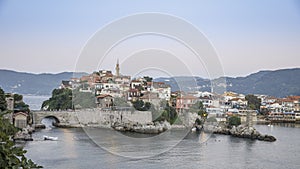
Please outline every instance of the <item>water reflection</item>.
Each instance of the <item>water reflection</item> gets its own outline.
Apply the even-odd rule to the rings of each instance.
[[[225,135],[212,135],[204,133],[191,133],[186,137],[177,145],[168,151],[148,158],[139,159],[133,158],[127,158],[115,155],[98,147],[86,134],[82,129],[68,129],[54,128],[51,130],[41,130],[32,134],[35,141],[29,142],[25,145],[25,149],[28,150],[27,156],[46,168],[143,168],[147,169],[166,168],[229,168],[233,169],[248,168],[272,168],[276,169],[287,168],[299,168],[299,154],[300,148],[299,143],[300,137],[299,132],[299,128],[274,126],[272,133],[270,131],[270,127],[263,125],[255,126],[257,130],[264,134],[272,134],[279,139],[275,142],[271,142],[255,141],[247,139],[237,138]],[[92,130],[96,136],[101,137],[102,144],[107,148],[132,157],[133,154],[137,156],[144,155],[141,150],[148,151],[152,154],[157,153],[156,149],[162,148],[169,145],[172,141],[172,135],[176,135],[179,131],[170,132],[168,139],[156,140],[152,142],[148,142],[143,138],[139,139],[145,144],[133,146],[129,140],[118,137],[114,130],[108,130],[102,129],[102,131],[96,130]],[[58,137],[59,141],[37,141],[42,135],[52,135]],[[205,139],[209,136],[205,144],[201,144]],[[143,149],[141,146],[149,147]]]

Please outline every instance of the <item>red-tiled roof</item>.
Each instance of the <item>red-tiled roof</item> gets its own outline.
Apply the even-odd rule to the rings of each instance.
[[[109,97],[113,97],[111,95],[107,94],[102,94],[96,97],[98,98],[102,98]]]

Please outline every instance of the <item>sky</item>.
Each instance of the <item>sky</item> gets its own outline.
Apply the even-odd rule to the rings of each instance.
[[[81,59],[85,47],[96,34],[108,25],[122,18],[141,13],[161,13],[180,18],[198,29],[215,50],[225,76],[245,76],[261,70],[271,70],[300,67],[300,1],[294,0],[247,0],[243,1],[237,0],[226,1],[220,0],[188,0],[184,1],[174,0],[161,1],[157,0],[113,0],[107,1],[59,0],[29,0],[25,1],[7,0],[0,0],[0,69],[6,69],[24,72],[39,73],[57,73],[67,71],[76,71],[78,63]],[[169,39],[155,36],[143,36],[145,37],[132,38],[119,45],[119,52],[108,54],[109,60],[98,65],[97,69],[113,69],[118,59],[120,59],[121,71],[125,74],[138,74],[144,70],[129,70],[142,61],[137,58],[151,57],[151,53],[159,55],[154,59],[161,60],[166,65],[176,65],[167,68],[161,75],[171,72],[171,75],[184,75],[185,70],[179,73],[176,58],[192,71],[189,75],[209,76],[204,62],[201,67],[182,53],[170,50],[181,48],[179,44]],[[131,29],[132,25],[123,25],[118,29]],[[130,49],[132,53],[121,52],[123,48]],[[142,42],[144,45],[143,50],[136,49]],[[145,46],[152,50],[144,53]],[[154,50],[162,46],[160,51]],[[153,68],[152,72],[157,71]]]

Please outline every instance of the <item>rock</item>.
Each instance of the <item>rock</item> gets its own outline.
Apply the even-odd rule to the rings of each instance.
[[[31,134],[28,133],[28,130],[23,130],[18,132],[17,132],[13,138],[15,140],[29,141],[33,141],[33,139],[31,135]]]
[[[260,134],[254,127],[248,127],[240,125],[241,126],[236,127],[234,126],[230,129],[229,129],[225,127],[221,127],[219,126],[214,129],[213,133],[218,134],[231,135],[235,137],[246,138],[255,140],[253,139],[255,139],[263,141],[267,141],[271,142],[276,141],[276,138],[273,136]]]
[[[160,122],[162,123],[157,122],[153,123],[148,123],[144,125],[135,123],[114,123],[111,127],[116,130],[119,131],[127,131],[140,133],[147,134],[158,134],[167,130],[171,128],[171,125],[166,121],[164,122]]]
[[[272,142],[276,141],[276,138],[273,136],[269,135],[265,135],[264,139],[263,140],[265,141]]]
[[[234,125],[230,130],[230,132],[229,130],[230,134],[235,135],[237,134],[237,129]]]

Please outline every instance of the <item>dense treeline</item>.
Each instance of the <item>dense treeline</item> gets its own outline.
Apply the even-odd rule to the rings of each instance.
[[[52,97],[49,99],[43,102],[42,107],[43,109],[52,110],[65,110],[72,109],[72,90],[68,89],[54,89],[52,92]]]
[[[1,87],[0,89],[0,168],[8,168],[6,169],[13,168],[41,168],[43,167],[39,166],[30,160],[25,157],[26,150],[25,150],[21,147],[16,147],[14,142],[11,139],[19,130],[11,124],[9,120],[6,118],[4,118],[4,115],[12,112],[7,110],[6,96]],[[22,95],[19,95],[15,94],[14,96],[16,100],[20,103],[22,103],[17,106],[19,107],[25,104],[25,107],[29,108],[27,107],[25,103],[21,101],[22,99]]]
[[[95,108],[96,106],[95,97],[93,93],[83,92],[79,92],[78,90],[64,89],[54,89],[52,92],[52,96],[48,100],[44,101],[42,105],[42,109],[47,110],[63,110],[83,108]]]

